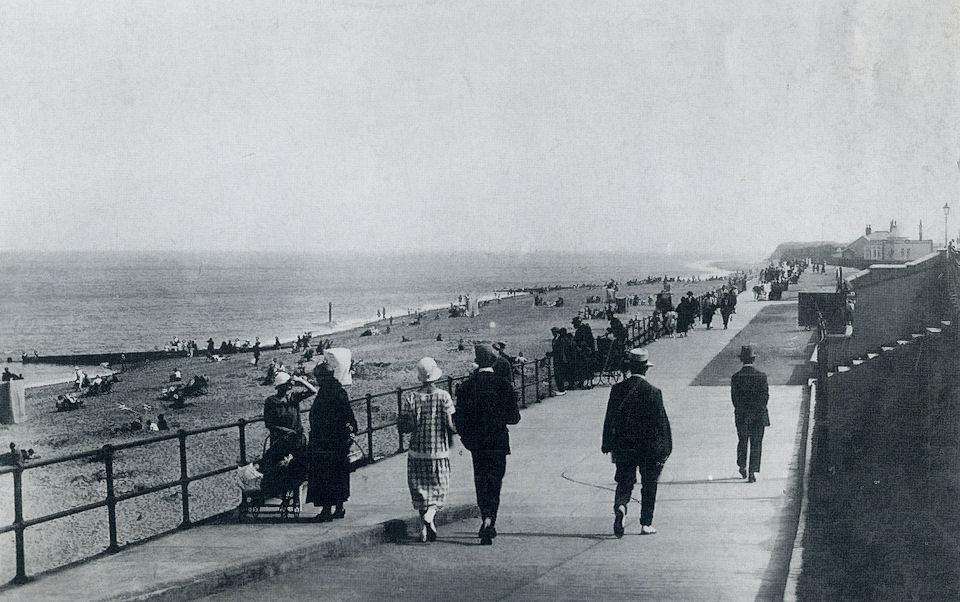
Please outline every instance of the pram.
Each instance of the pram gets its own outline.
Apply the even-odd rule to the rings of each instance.
[[[237,483],[241,490],[242,496],[237,516],[241,521],[248,516],[258,519],[266,508],[267,513],[279,515],[280,519],[298,518],[300,514],[300,487],[306,480],[305,448],[306,439],[302,432],[296,433],[290,432],[280,436],[272,444],[270,435],[264,441],[262,459],[257,463],[239,467],[237,474]]]

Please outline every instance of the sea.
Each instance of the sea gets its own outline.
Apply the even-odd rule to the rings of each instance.
[[[625,253],[469,253],[347,254],[263,253],[247,249],[226,253],[173,252],[143,253],[49,253],[0,252],[0,363],[25,376],[27,387],[70,380],[73,367],[21,364],[21,354],[53,355],[161,349],[174,339],[195,340],[202,349],[209,337],[218,345],[225,340],[289,341],[308,331],[320,336],[374,322],[380,313],[396,317],[417,311],[445,307],[467,295],[476,300],[492,298],[500,291],[557,285],[602,284],[612,278],[621,281],[653,275],[706,276],[726,273],[710,257]],[[106,372],[93,366],[87,373]]]

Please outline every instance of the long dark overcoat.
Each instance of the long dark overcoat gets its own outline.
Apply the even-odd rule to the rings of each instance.
[[[310,432],[308,447],[308,489],[307,502],[323,506],[341,504],[350,497],[350,475],[349,452],[352,441],[351,434],[357,432],[358,426],[345,389],[332,375],[323,375],[318,382],[318,391],[309,414]]]

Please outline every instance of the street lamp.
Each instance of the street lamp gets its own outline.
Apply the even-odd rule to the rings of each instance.
[[[944,217],[944,248],[946,249],[948,246],[948,242],[947,238],[948,234],[948,216],[950,209],[949,205],[946,202],[943,207]]]

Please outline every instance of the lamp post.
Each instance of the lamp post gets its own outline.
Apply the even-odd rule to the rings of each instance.
[[[945,203],[943,207],[944,217],[944,248],[946,249],[948,246],[948,216],[950,209],[948,203]]]

